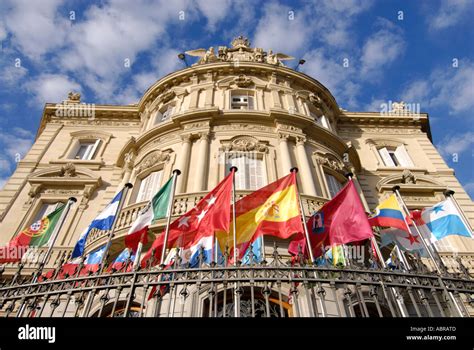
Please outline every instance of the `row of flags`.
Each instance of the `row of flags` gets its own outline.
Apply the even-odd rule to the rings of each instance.
[[[141,256],[141,248],[147,241],[149,226],[158,220],[170,216],[174,193],[173,183],[175,176],[169,179],[139,214],[126,235],[124,249],[109,267],[117,270],[130,268],[130,262],[136,261],[143,267],[159,264],[167,265],[179,254],[181,263],[194,267],[202,262],[223,261],[224,252],[229,252],[230,259],[227,263],[235,263],[234,256],[243,263],[250,263],[250,250],[255,262],[260,262],[263,236],[272,236],[291,240],[288,251],[294,256],[312,257],[338,264],[345,264],[343,245],[361,243],[374,238],[372,226],[381,227],[382,247],[393,243],[405,251],[418,251],[422,256],[424,247],[419,232],[431,243],[450,235],[472,237],[452,201],[446,200],[432,207],[405,215],[397,197],[393,195],[378,205],[374,214],[368,218],[352,179],[330,200],[326,203],[304,223],[299,203],[296,176],[294,172],[244,197],[235,203],[235,214],[231,206],[234,175],[232,170],[222,181],[189,211],[172,222],[153,242],[150,249]],[[92,230],[112,230],[126,189],[117,193],[110,203],[85,229],[74,247],[71,259],[64,267],[71,268],[64,274],[71,275],[72,268],[78,274],[95,273],[103,262],[109,245],[101,247],[84,257],[85,241]],[[8,246],[40,246],[47,242],[65,209],[63,205],[12,239]],[[0,260],[0,262],[20,261],[20,259]],[[82,265],[78,259],[84,259]],[[81,271],[76,271],[81,264]],[[168,250],[168,256],[163,255]]]

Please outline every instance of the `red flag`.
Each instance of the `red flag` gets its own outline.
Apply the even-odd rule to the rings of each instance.
[[[359,241],[371,238],[373,233],[357,191],[352,181],[348,181],[344,188],[331,200],[322,206],[319,211],[308,220],[307,224],[312,250],[314,256],[320,256],[323,252],[324,244],[329,246],[345,244]],[[293,254],[298,254],[298,246],[300,246],[302,251],[306,253],[306,242],[303,234],[298,234],[289,246],[289,252]]]
[[[179,247],[186,249],[190,247],[196,241],[203,237],[214,235],[215,230],[220,230],[229,231],[233,171],[226,177],[192,209],[188,212],[170,224],[167,247]],[[144,256],[141,263],[144,268],[152,256],[152,252],[154,251],[155,262],[160,260],[164,242],[164,231],[156,238],[151,247]]]

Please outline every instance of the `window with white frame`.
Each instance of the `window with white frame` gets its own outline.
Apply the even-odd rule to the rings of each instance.
[[[42,203],[36,213],[30,221],[30,225],[31,225],[42,219],[50,214],[61,206],[65,204],[61,202],[56,202],[58,203]],[[45,244],[42,245],[49,245],[50,242],[53,237],[53,235],[51,235],[49,241]]]
[[[155,121],[154,123],[155,125],[165,121],[169,120],[172,115],[174,114],[175,110],[175,105],[173,104],[168,104],[163,107],[158,111],[157,112],[155,117]]]
[[[253,110],[254,108],[254,98],[252,93],[248,92],[240,92],[236,91],[231,93],[231,109],[236,109]]]
[[[409,155],[408,154],[404,145],[401,145],[397,147],[388,147],[378,148],[378,152],[383,161],[385,166],[392,167],[413,167],[414,165]]]
[[[343,188],[343,184],[334,176],[330,174],[326,173],[325,174],[325,175],[329,191],[331,198],[332,198]]]
[[[75,147],[73,149],[69,158],[73,159],[82,160],[92,160],[94,157],[100,144],[101,140],[97,139],[98,140],[79,140]]]
[[[151,173],[140,181],[140,185],[137,196],[137,202],[150,201],[156,193],[160,187],[162,175],[163,170],[159,170]]]
[[[236,190],[255,190],[261,188],[267,184],[266,174],[264,160],[262,156],[256,153],[244,152],[233,152],[226,154],[226,175],[227,175],[231,166],[236,166],[238,170],[235,175]]]

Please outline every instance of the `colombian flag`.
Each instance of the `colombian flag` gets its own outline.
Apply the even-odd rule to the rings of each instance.
[[[407,226],[403,212],[401,208],[395,195],[393,194],[387,199],[378,205],[375,210],[375,214],[369,218],[369,223],[373,226],[377,226],[398,228],[407,232],[411,232]]]
[[[296,173],[292,173],[287,176],[280,179],[250,194],[240,200],[236,204],[236,245],[238,249],[238,255],[240,259],[244,256],[248,246],[259,237],[263,235],[268,235],[286,239],[296,233],[302,233],[303,229],[298,201],[296,183]],[[215,232],[222,251],[227,247],[232,250],[234,244],[233,239],[233,226],[231,221],[231,226],[228,232],[220,231]]]

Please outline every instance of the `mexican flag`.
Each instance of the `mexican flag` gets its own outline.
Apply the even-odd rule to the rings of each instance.
[[[167,216],[167,212],[172,193],[172,189],[173,177],[171,177],[164,186],[160,189],[146,206],[140,212],[137,218],[130,228],[126,237],[125,238],[125,245],[134,252],[136,252],[140,241],[144,244],[148,243],[147,237],[148,227],[157,220],[165,218]]]
[[[25,247],[33,246],[40,247],[46,245],[55,229],[56,226],[66,206],[62,205],[50,214],[35,222],[27,228],[22,231],[8,243],[8,246],[0,248],[0,262],[4,263],[9,262],[19,262],[26,251]]]

